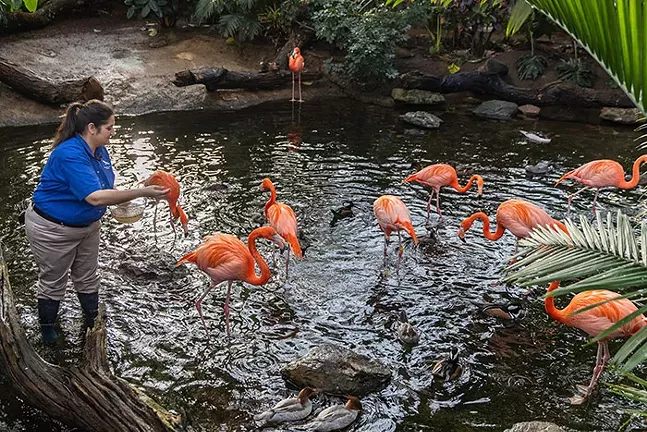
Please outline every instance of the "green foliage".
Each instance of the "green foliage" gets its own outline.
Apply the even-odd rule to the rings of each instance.
[[[534,56],[523,56],[516,60],[517,73],[520,79],[525,80],[534,80],[543,75],[548,64],[546,59],[542,56],[536,55]]]
[[[127,18],[130,19],[136,17],[142,18],[142,19],[154,17],[158,18],[163,25],[173,26],[180,10],[179,0],[125,0],[124,3],[128,7],[127,14]]]
[[[258,17],[259,21],[263,27],[263,34],[267,37],[277,46],[282,39],[287,39],[291,29],[292,23],[299,13],[300,5],[298,1],[293,0],[281,2],[278,6],[274,4],[266,6],[264,10]]]
[[[38,6],[38,0],[0,0],[0,26],[6,25],[7,13],[19,11],[23,9],[28,11],[32,13],[36,11]]]
[[[589,88],[593,87],[595,76],[588,64],[579,59],[562,60],[556,67],[560,78],[570,81],[580,86]]]
[[[406,32],[409,27],[407,23],[410,17],[406,11],[394,11],[384,7],[358,3],[352,0],[320,0],[315,3],[315,10],[313,17],[317,37],[325,40],[346,52],[345,61],[340,65],[332,65],[336,71],[344,73],[356,82],[369,83],[380,82],[397,76],[397,72],[394,66],[395,50],[397,44],[406,40]]]

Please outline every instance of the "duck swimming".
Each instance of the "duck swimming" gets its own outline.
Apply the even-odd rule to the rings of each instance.
[[[402,343],[409,345],[414,345],[418,343],[420,338],[418,331],[409,323],[406,313],[403,309],[400,313],[399,320],[400,323],[397,330],[398,338]]]
[[[361,404],[358,398],[350,395],[345,405],[335,405],[321,411],[314,420],[299,428],[311,431],[326,432],[342,429],[347,427],[355,421],[362,410]]]
[[[519,131],[529,142],[539,144],[547,144],[551,142],[551,138],[546,137],[538,133],[534,133],[525,131],[523,130],[519,130]]]
[[[456,378],[461,374],[462,370],[459,362],[458,349],[457,347],[452,347],[448,358],[440,360],[434,367],[432,370],[432,374],[436,377],[440,378],[446,381],[452,380]]]
[[[317,390],[310,387],[306,387],[301,390],[296,398],[287,398],[282,400],[269,410],[255,416],[253,419],[261,425],[273,423],[280,423],[301,420],[307,417],[312,412],[312,403],[309,398],[313,395],[317,394]]]
[[[483,305],[480,305],[480,309],[484,314],[501,319],[505,321],[518,321],[525,315],[525,311],[519,303],[487,303]]]
[[[330,209],[333,214],[333,218],[330,224],[331,228],[333,226],[340,220],[354,215],[352,208],[355,205],[350,201],[345,201],[343,206],[337,209]]]

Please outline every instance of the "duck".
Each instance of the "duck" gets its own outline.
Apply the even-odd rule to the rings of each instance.
[[[547,144],[551,142],[551,138],[541,135],[543,134],[528,132],[523,130],[519,130],[519,131],[530,142],[538,144]]]
[[[254,416],[254,420],[261,426],[267,424],[272,424],[296,421],[306,418],[312,412],[312,403],[309,397],[318,393],[316,389],[310,387],[306,387],[301,390],[296,398],[288,398],[284,399],[275,405],[270,409],[258,415]]]
[[[320,412],[315,419],[299,428],[305,430],[321,432],[327,432],[342,429],[347,427],[355,421],[362,410],[361,404],[358,398],[354,396],[349,396],[345,405],[335,405],[327,408]]]
[[[337,209],[330,209],[333,214],[333,219],[330,225],[333,226],[340,220],[354,215],[352,208],[354,206],[353,202],[349,201],[345,201],[343,206]]]
[[[526,173],[531,176],[535,175],[537,176],[546,174],[552,170],[552,167],[549,162],[545,161],[541,161],[534,165],[529,164],[525,166]]]
[[[403,309],[400,313],[399,318],[400,323],[397,330],[398,338],[402,343],[409,345],[414,345],[418,343],[420,338],[419,333],[409,322],[405,311]]]
[[[432,370],[432,374],[436,377],[440,378],[446,381],[452,380],[461,375],[462,369],[460,365],[459,358],[458,354],[459,352],[457,347],[452,347],[450,352],[448,358],[438,361]]]
[[[520,303],[512,302],[510,303],[488,303],[480,305],[480,311],[487,315],[501,319],[505,321],[518,321],[525,316],[525,311]]]

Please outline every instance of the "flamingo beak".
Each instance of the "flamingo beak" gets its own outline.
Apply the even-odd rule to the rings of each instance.
[[[463,228],[461,226],[458,231],[458,235],[460,239],[463,243],[467,243],[465,239],[465,232]]]
[[[281,254],[289,248],[289,244],[279,235],[275,234],[272,239],[275,244],[279,247],[280,251]]]

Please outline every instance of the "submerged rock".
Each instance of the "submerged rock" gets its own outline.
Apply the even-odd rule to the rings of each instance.
[[[499,100],[491,100],[484,102],[472,111],[476,115],[480,117],[492,119],[505,120],[512,119],[518,109],[518,105],[511,102]]]
[[[622,124],[635,125],[643,116],[638,108],[623,108],[603,107],[600,114],[600,119]]]
[[[539,116],[541,110],[542,109],[534,105],[528,104],[525,105],[519,106],[518,109],[524,116],[533,118]]]
[[[420,127],[428,129],[435,129],[439,128],[443,120],[436,116],[430,113],[423,111],[418,111],[414,112],[409,112],[405,114],[400,116],[403,121],[414,125]]]
[[[330,344],[326,344],[314,348],[303,358],[295,360],[284,367],[281,372],[283,378],[301,388],[307,386],[314,387],[326,393],[354,395],[360,396],[383,389],[389,382],[391,378],[391,371],[380,362],[342,347]]]
[[[397,102],[418,105],[436,105],[445,103],[445,99],[443,95],[425,90],[416,90],[418,89],[409,90],[398,88],[394,88],[391,93],[392,98]]]
[[[538,421],[532,421],[530,422],[523,422],[513,425],[511,429],[507,429],[503,432],[566,432],[564,429],[554,423]]]

